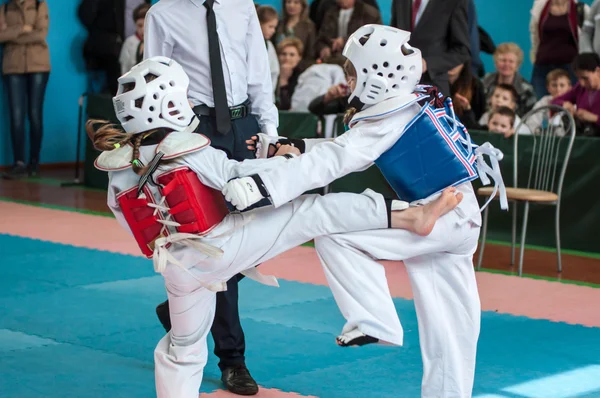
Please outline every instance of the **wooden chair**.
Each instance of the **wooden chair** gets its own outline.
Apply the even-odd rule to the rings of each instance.
[[[530,204],[556,206],[555,221],[558,272],[562,272],[560,241],[560,205],[563,182],[575,136],[575,122],[570,113],[560,106],[550,105],[530,111],[525,115],[516,131],[523,126],[531,125],[532,120],[542,121],[538,128],[528,128],[532,132],[533,146],[531,151],[530,168],[527,183],[524,187],[518,187],[519,134],[514,135],[513,187],[506,187],[508,201],[512,204],[512,224],[511,265],[514,265],[517,221],[517,203],[524,203],[524,212],[520,246],[519,271],[519,276],[522,276],[524,254],[529,208]],[[482,238],[477,266],[480,270],[482,262],[487,232],[489,206],[484,209]],[[478,195],[488,197],[492,196],[492,188],[484,187],[477,191]]]

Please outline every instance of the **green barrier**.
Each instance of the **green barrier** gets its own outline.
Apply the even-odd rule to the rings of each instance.
[[[600,139],[578,137],[575,141],[565,178],[561,208],[561,230],[562,248],[567,249],[600,253],[600,208],[597,204],[600,192],[600,159]],[[332,183],[329,188],[329,192],[350,192],[359,193],[368,187],[389,197],[395,195],[377,168],[373,166],[365,171],[348,175]],[[530,206],[527,244],[555,247],[554,224],[554,206]],[[319,120],[314,115],[294,112],[280,112],[280,134],[297,138],[313,138],[318,136]],[[507,186],[513,185],[512,163],[513,159],[513,139],[505,139],[500,135],[487,132],[470,131],[473,141],[479,145],[487,141],[505,153],[501,168]],[[488,238],[494,240],[510,241],[511,219],[510,213],[502,212],[497,201],[490,204]],[[107,186],[107,174],[94,168],[93,163],[98,153],[87,139],[84,185],[105,190]],[[110,97],[90,96],[88,100],[87,111],[89,117],[103,119],[116,122]],[[521,187],[528,175],[529,158],[532,148],[531,137],[519,136],[520,154],[520,167],[519,174]],[[477,179],[473,184],[476,189],[481,187],[481,182]],[[338,120],[337,127],[339,132],[343,134],[343,127]],[[522,209],[518,209],[519,223],[522,215]],[[480,203],[485,202],[480,197]]]
[[[84,185],[88,187],[100,189],[107,189],[108,183],[108,174],[95,168],[93,163],[100,153],[93,146],[91,140],[86,138],[84,172]],[[89,95],[87,101],[87,105],[86,110],[88,119],[95,119],[106,120],[110,122],[118,124],[118,120],[115,114],[112,102],[112,97],[108,95]]]
[[[309,113],[301,112],[279,111],[279,125],[278,130],[280,135],[290,138],[296,138],[300,139],[307,138],[318,138],[317,132],[319,128],[319,121],[318,117]]]

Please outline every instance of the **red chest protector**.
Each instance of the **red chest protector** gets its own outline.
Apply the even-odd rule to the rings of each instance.
[[[159,191],[165,203],[156,202],[148,187],[144,187],[144,195],[137,197],[137,186],[122,192],[116,197],[125,218],[143,254],[149,258],[153,257],[155,240],[170,235],[168,226],[173,226],[177,232],[200,235],[206,234],[219,224],[229,212],[221,192],[205,186],[200,181],[195,172],[186,167],[181,167],[162,174],[155,181],[160,184]],[[166,210],[169,216],[165,217],[160,210]]]
[[[179,234],[189,234],[200,236],[208,233],[222,221],[229,212],[221,192],[203,185],[194,171],[183,165],[159,174],[155,173],[154,180],[158,185],[159,196],[155,198],[147,183],[143,188],[139,197],[137,185],[119,193],[116,198],[123,215],[143,254],[150,259],[154,256],[156,240],[170,236],[173,229]],[[156,152],[164,153],[162,161],[168,160],[203,149],[211,143],[206,137],[199,134],[179,133],[174,132],[168,135],[157,145]],[[129,163],[132,149],[129,145],[117,150],[102,153],[95,162],[96,168],[107,171],[122,170],[131,167]],[[170,247],[169,243],[164,247]]]

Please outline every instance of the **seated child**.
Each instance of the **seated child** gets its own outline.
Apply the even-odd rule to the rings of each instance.
[[[505,106],[501,106],[491,112],[488,123],[487,124],[487,128],[489,131],[503,134],[506,139],[514,134],[514,127],[515,119],[518,117],[515,112],[510,108]]]
[[[504,106],[509,108],[516,112],[518,98],[518,94],[514,86],[507,84],[498,84],[494,90],[490,102],[490,109],[482,115],[478,123],[482,126],[487,126],[492,112],[498,108]],[[531,134],[531,130],[527,126],[522,125],[518,132],[520,134]],[[521,122],[521,119],[516,114],[512,130],[517,131],[517,128]]]
[[[550,94],[543,97],[535,104],[533,108],[534,110],[545,106],[551,105],[553,100],[554,99],[566,93],[571,90],[572,86],[569,73],[563,69],[554,69],[547,75],[546,80],[547,89]],[[544,119],[549,116],[542,113],[537,113],[529,118],[526,123],[530,130],[533,131],[542,126]],[[559,134],[564,135],[564,129],[560,129],[556,131]]]

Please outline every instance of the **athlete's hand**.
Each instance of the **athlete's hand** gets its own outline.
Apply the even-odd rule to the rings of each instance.
[[[258,202],[264,198],[259,189],[255,181],[252,177],[241,177],[243,178],[234,179],[228,182],[222,191],[225,199],[238,209],[241,211]]]
[[[276,144],[282,140],[286,140],[286,138],[278,136],[274,137],[260,132],[257,136],[252,136],[250,140],[246,140],[247,148],[252,151],[255,151],[255,158],[260,159],[269,158],[274,156],[277,150]]]
[[[277,145],[277,151],[274,156],[282,156],[286,154],[291,154],[296,156],[300,156],[300,154],[301,154],[299,149],[291,145],[283,145],[279,143],[275,145]]]

